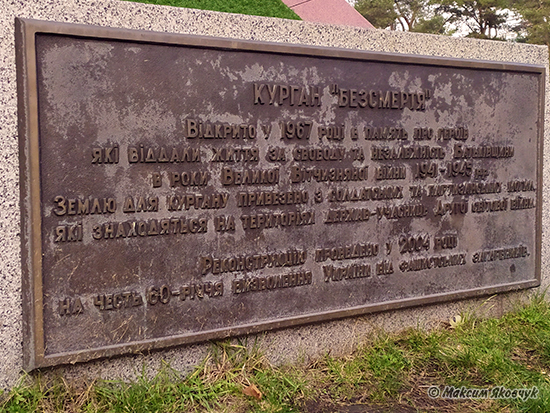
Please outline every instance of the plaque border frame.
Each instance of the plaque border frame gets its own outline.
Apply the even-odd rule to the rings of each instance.
[[[546,81],[546,67],[539,65],[400,54],[328,47],[253,41],[94,26],[16,18],[15,27],[17,79],[21,225],[23,338],[23,368],[27,370],[64,364],[71,364],[120,355],[142,353],[147,351],[229,337],[373,313],[484,296],[540,286],[541,280],[542,214],[542,190],[544,126],[544,96]],[[37,34],[52,34],[117,41],[130,41],[156,44],[227,50],[242,50],[251,52],[334,58],[379,62],[521,72],[539,75],[539,109],[537,131],[537,180],[535,221],[535,278],[530,280],[406,299],[296,316],[260,323],[252,323],[190,334],[185,334],[101,347],[94,349],[45,355],[43,313],[42,278],[40,173],[37,76],[35,39]]]

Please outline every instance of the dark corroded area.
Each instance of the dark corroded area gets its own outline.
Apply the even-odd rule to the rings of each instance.
[[[132,352],[406,306],[443,301],[539,285],[540,250],[542,91],[545,75],[543,67],[472,62],[224,40],[23,21],[18,24],[18,47],[21,147],[27,367],[31,368]]]

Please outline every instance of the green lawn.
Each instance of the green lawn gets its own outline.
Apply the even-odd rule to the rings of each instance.
[[[260,412],[298,412],[313,413],[381,411],[396,412],[550,412],[550,304],[539,296],[499,319],[480,319],[473,313],[462,314],[451,323],[442,323],[440,328],[430,331],[413,329],[397,334],[380,333],[369,342],[364,343],[353,355],[343,358],[327,356],[309,364],[273,366],[253,344],[238,340],[212,343],[209,357],[188,376],[183,376],[166,366],[155,379],[142,378],[132,383],[116,381],[69,381],[61,377],[46,379],[39,375],[23,377],[20,384],[10,392],[0,396],[0,412],[191,412],[195,411]],[[458,395],[463,387],[467,389],[489,389],[489,395],[508,396],[503,398],[430,398],[431,392]],[[536,389],[528,398],[514,397],[513,389]]]
[[[127,0],[137,2],[162,5],[208,10],[231,13],[282,18],[300,20],[298,16],[280,0],[187,0]]]

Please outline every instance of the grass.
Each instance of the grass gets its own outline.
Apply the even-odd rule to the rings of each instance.
[[[236,340],[213,343],[208,357],[189,375],[183,376],[166,365],[154,379],[148,379],[145,373],[133,383],[117,381],[68,381],[61,377],[25,376],[12,391],[0,396],[0,412],[204,412],[295,412],[318,413],[363,411],[426,412],[550,412],[550,304],[539,295],[526,304],[498,319],[481,319],[472,314],[461,314],[457,321],[431,331],[413,329],[397,334],[379,333],[349,356],[341,358],[327,356],[310,364],[277,367],[270,364],[255,345]],[[441,391],[446,386],[474,388],[538,388],[538,398],[525,400],[511,399],[473,399],[457,400],[428,397],[429,386],[437,386]]]
[[[256,0],[128,0],[136,2],[188,8],[217,11],[222,12],[271,17],[275,17],[288,19],[301,20],[298,16],[280,0],[264,0],[260,1]]]

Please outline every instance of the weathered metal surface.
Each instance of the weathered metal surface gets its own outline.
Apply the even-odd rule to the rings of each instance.
[[[24,258],[27,368],[72,362],[406,306],[443,301],[538,285],[540,276],[541,149],[544,72],[543,67],[416,57],[343,50],[277,45],[26,21],[18,22],[18,38]]]

